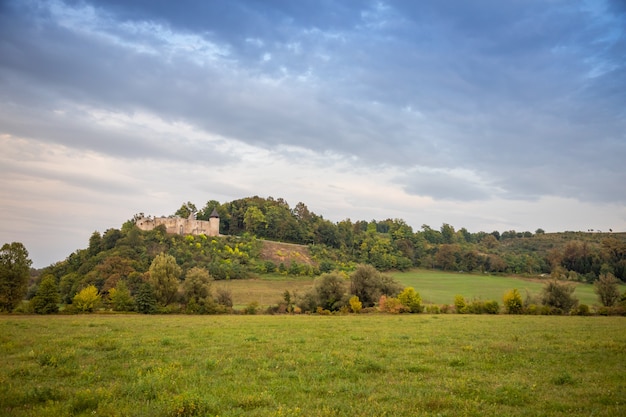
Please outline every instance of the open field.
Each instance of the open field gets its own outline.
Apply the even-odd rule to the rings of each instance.
[[[459,294],[470,300],[474,299],[495,300],[501,303],[504,293],[510,289],[517,288],[525,299],[527,292],[533,295],[539,295],[548,278],[544,279],[527,279],[515,277],[447,272],[432,270],[424,270],[420,269],[407,272],[400,272],[391,274],[394,278],[406,286],[414,287],[421,295],[425,303],[446,304],[452,304],[455,294]],[[589,305],[598,304],[598,299],[591,284],[576,283],[576,288],[574,295],[582,303]],[[620,292],[626,291],[626,286],[620,286]]]
[[[307,416],[623,416],[626,409],[626,318],[614,317],[423,315],[280,316],[179,316],[89,315],[44,317],[0,316],[0,415],[27,416]]]
[[[505,292],[514,288],[518,289],[525,299],[527,292],[533,295],[539,295],[545,282],[538,279],[532,280],[513,277],[458,273],[429,270],[417,269],[409,272],[398,272],[390,274],[397,280],[406,286],[410,286],[419,292],[426,304],[453,304],[455,294],[460,294],[469,300],[475,299],[494,300],[502,304],[502,298]],[[232,292],[234,303],[240,308],[255,300],[262,306],[276,304],[280,301],[285,290],[296,291],[301,294],[305,293],[313,284],[313,278],[307,277],[296,278],[277,275],[262,275],[262,279],[243,280],[217,281],[213,283],[214,288],[227,288]],[[599,302],[592,285],[577,283],[574,294],[581,302],[591,306]],[[619,292],[626,292],[626,286],[622,285]]]

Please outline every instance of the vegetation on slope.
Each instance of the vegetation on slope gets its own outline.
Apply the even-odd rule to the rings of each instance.
[[[416,267],[447,271],[460,271],[492,275],[513,274],[579,282],[594,283],[600,278],[624,280],[626,271],[626,234],[567,232],[547,235],[539,228],[535,233],[510,231],[469,233],[464,227],[458,230],[446,223],[437,230],[425,224],[416,232],[402,220],[394,219],[351,222],[348,218],[335,224],[309,211],[305,204],[299,202],[293,209],[282,199],[253,197],[222,204],[210,200],[201,211],[193,203],[186,203],[173,215],[188,216],[194,213],[198,219],[207,218],[214,209],[219,213],[222,236],[218,237],[167,234],[163,226],[147,231],[139,230],[131,219],[119,228],[91,234],[87,248],[77,250],[62,261],[41,270],[32,278],[27,299],[37,296],[43,278],[52,277],[58,288],[62,303],[70,305],[81,290],[93,285],[106,302],[111,291],[121,284],[125,289],[117,294],[123,301],[127,290],[132,298],[142,293],[146,310],[151,311],[152,298],[162,303],[150,278],[150,268],[157,256],[169,255],[181,271],[173,278],[180,283],[178,292],[171,299],[190,299],[183,284],[192,270],[199,268],[207,272],[211,280],[222,281],[251,278],[271,274],[295,277],[314,277],[326,273],[353,274],[359,264],[371,265],[380,271],[405,271]],[[227,306],[229,295],[225,289],[221,295]],[[214,309],[206,305],[200,309]],[[45,305],[38,310],[46,311]]]

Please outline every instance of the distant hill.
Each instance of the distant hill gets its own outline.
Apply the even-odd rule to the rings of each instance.
[[[192,217],[202,220],[219,213],[219,236],[168,234],[164,226],[145,231],[136,227],[132,219],[119,228],[91,234],[87,248],[77,250],[62,261],[43,269],[34,279],[30,295],[34,292],[41,276],[50,274],[56,278],[64,301],[70,300],[78,290],[92,284],[105,294],[122,279],[134,293],[145,280],[148,269],[155,256],[161,253],[172,255],[185,274],[193,267],[206,268],[215,280],[228,280],[248,278],[268,273],[290,276],[313,276],[334,270],[350,272],[360,263],[369,264],[382,271],[403,271],[418,267],[446,271],[458,271],[538,277],[542,275],[579,282],[593,283],[601,274],[612,274],[622,281],[626,280],[626,233],[573,232],[545,233],[541,230],[520,232],[512,230],[472,233],[445,223],[437,229],[424,225],[417,231],[400,219],[342,221],[334,223],[310,211],[303,202],[291,207],[284,199],[263,198],[254,196],[222,204],[211,199],[200,211],[191,203],[185,203],[171,216]]]

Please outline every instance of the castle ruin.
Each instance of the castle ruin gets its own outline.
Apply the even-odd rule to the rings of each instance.
[[[136,220],[135,224],[140,229],[146,231],[152,230],[160,225],[164,225],[167,233],[185,235],[194,235],[219,236],[219,216],[215,208],[209,217],[208,221],[196,219],[193,213],[186,219],[178,216],[174,217],[142,217]]]

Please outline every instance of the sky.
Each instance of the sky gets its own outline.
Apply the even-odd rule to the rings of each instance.
[[[607,0],[423,0],[342,1],[320,0],[129,1],[125,0],[0,0],[0,243],[23,242],[36,267],[45,267],[88,245],[91,233],[119,227],[136,214],[171,215],[187,200],[202,208],[209,199],[224,202],[251,196],[284,198],[292,207],[303,201],[311,211],[332,221],[402,218],[417,231],[425,224],[437,229],[444,223],[473,232],[597,230],[626,231],[626,0]]]

